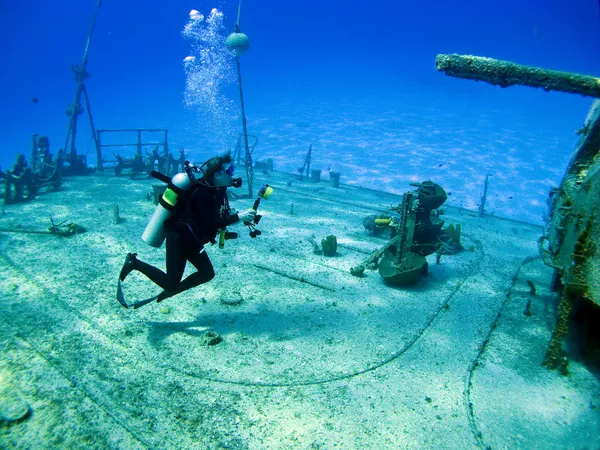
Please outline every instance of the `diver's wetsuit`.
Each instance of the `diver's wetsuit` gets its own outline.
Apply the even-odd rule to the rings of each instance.
[[[211,280],[215,274],[210,259],[202,247],[209,242],[214,242],[218,230],[239,221],[238,214],[230,215],[227,198],[226,188],[215,188],[205,185],[203,179],[195,182],[188,192],[182,195],[174,215],[165,221],[166,232],[166,273],[157,268],[137,259],[133,261],[133,270],[137,270],[145,275],[156,284],[166,291],[159,296],[159,300],[174,295]],[[186,261],[190,261],[196,268],[197,272],[181,280],[186,266]]]

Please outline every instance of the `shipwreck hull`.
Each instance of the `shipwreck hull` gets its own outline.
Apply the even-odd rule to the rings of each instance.
[[[598,329],[600,314],[600,101],[595,101],[589,113],[584,126],[579,132],[581,137],[559,188],[552,193],[550,199],[550,213],[546,237],[548,244],[544,251],[546,263],[556,268],[556,288],[562,287],[561,305],[554,338],[546,360],[547,365],[555,366],[560,364],[560,341],[568,334],[579,334],[579,344],[584,347],[582,353],[594,354],[595,362],[600,361],[598,347],[598,331],[594,336],[588,330]]]

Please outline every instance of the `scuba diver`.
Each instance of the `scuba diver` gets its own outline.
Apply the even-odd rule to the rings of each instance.
[[[128,308],[122,293],[121,284],[132,271],[139,271],[164,290],[156,296],[133,304],[133,309],[155,300],[158,302],[209,281],[215,276],[214,269],[204,247],[208,242],[215,243],[216,234],[227,226],[240,221],[246,224],[252,223],[256,216],[256,210],[251,209],[237,214],[231,214],[226,191],[229,186],[241,187],[241,178],[233,178],[234,167],[230,153],[212,158],[198,168],[186,162],[186,173],[178,174],[169,181],[169,185],[142,237],[150,245],[160,247],[166,237],[166,272],[138,259],[136,253],[128,253],[119,276],[117,298],[124,307]],[[191,262],[198,271],[181,280],[187,261]],[[202,178],[194,178],[192,171],[202,172]],[[168,178],[157,173],[152,174],[165,182]]]

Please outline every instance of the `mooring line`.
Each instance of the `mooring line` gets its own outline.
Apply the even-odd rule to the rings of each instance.
[[[511,297],[520,272],[523,266],[541,258],[529,256],[522,261],[512,278],[511,284],[507,290],[505,297],[496,315],[491,323],[487,333],[481,344],[479,345],[477,353],[470,362],[465,380],[465,386],[463,395],[463,399],[468,419],[470,429],[479,448],[484,449],[491,449],[490,445],[485,443],[482,432],[475,417],[473,404],[471,400],[472,377],[475,370],[479,365],[479,361],[488,346],[490,338],[497,325],[506,304]]]
[[[403,347],[388,357],[363,369],[323,378],[315,378],[302,381],[282,382],[271,382],[251,381],[235,380],[220,378],[216,378],[204,375],[200,376],[184,369],[172,369],[180,373],[192,377],[219,383],[251,387],[296,387],[314,385],[320,385],[352,378],[373,371],[386,365],[398,358],[411,348],[427,330],[442,311],[467,280],[480,270],[481,264],[485,254],[481,241],[476,240],[475,245],[479,252],[479,257],[474,261],[466,274],[447,296],[437,309],[428,319],[424,324]]]
[[[470,266],[466,274],[454,287],[435,311],[404,346],[385,359],[370,365],[366,368],[323,378],[314,378],[300,381],[276,382],[246,381],[212,377],[205,372],[200,374],[180,367],[170,366],[165,363],[159,363],[159,367],[192,378],[222,384],[226,384],[250,387],[297,387],[315,385],[320,385],[352,378],[371,372],[388,364],[401,356],[409,350],[429,328],[433,322],[464,284],[469,279],[480,270],[481,263],[485,256],[485,252],[481,241],[476,240],[475,245],[479,254],[477,258]],[[109,334],[76,310],[69,306],[80,318],[89,324],[114,343],[118,342],[121,347],[126,348],[119,337]],[[35,281],[43,290],[62,303],[67,303],[62,300]],[[294,278],[284,273],[277,274],[303,282],[308,282],[299,278]],[[316,285],[315,287],[336,291],[326,286]],[[270,267],[258,267],[262,269],[273,271]],[[18,269],[14,262],[10,261],[12,266]],[[5,259],[10,260],[4,254]]]

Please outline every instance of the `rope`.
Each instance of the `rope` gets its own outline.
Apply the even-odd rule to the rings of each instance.
[[[401,356],[413,346],[418,340],[429,328],[440,312],[444,310],[446,306],[468,279],[478,272],[485,255],[482,243],[478,240],[474,242],[479,252],[479,256],[469,269],[468,273],[461,279],[435,311],[422,326],[405,345],[390,356],[365,368],[324,378],[313,378],[302,381],[280,382],[244,381],[210,377],[205,374],[201,375],[196,374],[188,370],[171,367],[171,370],[193,378],[215,382],[223,384],[228,384],[249,387],[294,387],[314,385],[321,385],[329,383],[353,378],[366,373],[371,372],[388,364]]]
[[[240,28],[239,24],[240,24],[241,5],[241,0],[239,0],[238,7],[237,19],[235,27],[235,31],[238,32],[239,32]]]
[[[240,94],[240,100],[243,130],[245,150],[245,165],[248,184],[248,193],[249,197],[253,197],[253,168],[252,155],[249,147],[247,126],[242,86],[242,77],[241,73],[240,60],[239,56],[235,57],[237,70],[239,94]],[[241,1],[239,0],[238,5],[237,19],[234,31],[239,34],[240,30]]]
[[[442,302],[435,311],[405,345],[388,357],[362,369],[322,378],[313,378],[301,381],[279,382],[243,381],[211,377],[204,373],[199,374],[187,369],[171,366],[167,364],[160,364],[164,369],[199,380],[246,387],[268,388],[283,387],[296,387],[314,385],[320,385],[353,378],[373,371],[386,365],[400,357],[410,349],[430,327],[433,322],[470,277],[478,272],[485,254],[481,241],[475,241],[476,246],[479,252],[479,256],[470,267],[467,273],[457,284]],[[119,414],[111,411],[104,405],[102,400],[89,392],[79,383],[69,376],[57,360],[36,346],[32,341],[28,341],[33,349],[52,366],[56,369],[79,390],[125,430],[131,437],[147,447],[151,446],[121,419]],[[7,265],[22,273],[30,280],[42,288],[48,295],[61,303],[71,312],[109,338],[114,343],[123,349],[127,347],[119,337],[100,328],[79,311],[68,304],[31,277],[10,258],[6,255],[0,255],[8,263]],[[471,365],[467,381],[468,390],[470,387],[470,378],[476,361],[483,352],[483,346]],[[481,435],[472,415],[472,404],[470,404],[470,410],[469,423],[473,424],[472,431]],[[3,317],[2,320],[13,327],[16,326]],[[465,395],[468,402],[469,394],[469,389]],[[513,280],[513,287],[516,280],[516,274]],[[485,343],[490,339],[486,338]],[[24,336],[20,336],[26,340]]]
[[[249,147],[247,127],[244,102],[243,96],[242,83],[242,77],[241,73],[240,60],[239,56],[234,57],[236,61],[238,80],[238,84],[240,96],[240,101],[242,117],[243,134],[244,136],[245,154],[246,156],[245,161],[246,173],[248,181],[248,193],[251,198],[253,195],[252,184],[253,186],[253,167],[252,156]]]
[[[467,273],[457,284],[442,302],[435,312],[431,315],[423,325],[404,346],[388,357],[365,368],[349,372],[322,378],[313,378],[300,381],[280,382],[268,382],[235,380],[211,377],[204,373],[200,374],[164,363],[160,365],[163,369],[168,370],[196,379],[224,384],[252,387],[287,387],[317,385],[353,378],[375,370],[388,364],[401,356],[412,347],[427,330],[440,313],[469,278],[478,272],[485,254],[481,241],[474,241],[479,253],[479,257],[470,267]],[[97,325],[80,312],[58,297],[32,278],[28,277],[32,281],[41,287],[54,299],[64,304],[66,308],[110,339],[114,343],[123,349],[128,347],[118,336],[103,329],[99,329]],[[14,261],[6,255],[0,256],[7,261],[8,265],[25,274],[24,270],[16,265]],[[138,436],[133,435],[142,442]]]
[[[469,427],[476,441],[478,447],[482,449],[491,449],[490,445],[485,443],[481,430],[477,423],[474,413],[473,404],[470,399],[473,373],[479,365],[479,361],[486,349],[493,331],[496,329],[497,323],[509,299],[511,299],[513,290],[515,286],[520,272],[523,266],[541,258],[531,256],[524,259],[521,263],[513,276],[511,284],[506,293],[506,296],[489,328],[488,332],[478,349],[478,351],[469,366],[465,381],[464,402],[467,412]]]

